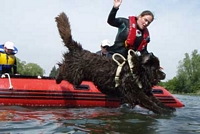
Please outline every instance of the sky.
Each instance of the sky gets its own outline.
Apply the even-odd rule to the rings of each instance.
[[[61,12],[65,12],[70,21],[73,39],[82,44],[83,48],[93,52],[99,51],[101,41],[108,38],[112,44],[117,33],[117,28],[110,26],[107,22],[108,15],[113,6],[113,0],[31,0],[33,1],[25,0],[0,0],[1,5],[0,12],[1,21],[0,22],[0,45],[8,41],[12,41],[19,50],[16,55],[21,61],[25,61],[27,63],[36,63],[45,70],[45,76],[48,76],[52,68],[57,65],[58,62],[62,61],[62,54],[67,51],[63,44],[57,29],[55,19]],[[200,38],[200,14],[200,1],[198,0],[150,0],[124,0],[117,13],[117,17],[127,17],[132,15],[137,16],[144,10],[150,10],[155,14],[155,19],[148,28],[150,33],[151,40],[148,46],[148,51],[154,53],[160,60],[161,66],[165,69],[163,70],[166,74],[166,80],[169,80],[176,76],[179,63],[185,57],[185,53],[191,54],[194,49],[199,50],[198,42]]]

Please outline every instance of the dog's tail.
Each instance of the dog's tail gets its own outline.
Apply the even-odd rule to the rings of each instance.
[[[63,41],[65,45],[69,50],[69,51],[82,50],[82,46],[78,43],[72,39],[70,24],[69,20],[65,13],[63,12],[59,15],[57,15],[59,16],[55,18],[55,19],[57,23],[58,30]]]

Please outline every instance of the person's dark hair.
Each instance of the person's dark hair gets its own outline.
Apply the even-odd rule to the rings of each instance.
[[[148,15],[152,16],[152,22],[154,19],[154,15],[150,10],[146,10],[142,12],[139,16],[144,17],[142,16]]]

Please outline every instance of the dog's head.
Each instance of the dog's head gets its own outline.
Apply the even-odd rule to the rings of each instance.
[[[142,60],[142,66],[149,71],[149,75],[151,75],[151,79],[152,85],[154,85],[159,84],[157,83],[161,81],[159,80],[164,80],[166,75],[165,74],[162,70],[160,66],[160,64],[159,60],[155,55],[154,57],[153,53],[147,53],[149,54],[145,54],[141,56]]]
[[[160,81],[160,80],[164,80],[166,75],[165,74],[160,67],[160,63],[158,58],[151,53],[144,54],[139,56],[138,55],[138,54],[133,52],[131,53],[130,53],[132,58],[131,60],[134,66],[134,68],[133,69],[135,74],[140,77],[141,81],[146,81],[150,82],[151,86],[157,85]]]

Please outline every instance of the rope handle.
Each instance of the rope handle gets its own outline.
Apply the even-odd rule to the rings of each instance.
[[[112,58],[118,65],[119,66],[123,66],[124,62],[125,64],[126,59],[125,59],[123,55],[122,57],[122,55],[118,53],[114,53],[112,56]],[[123,59],[123,63],[119,63],[115,58],[117,56],[118,56],[122,58]]]
[[[124,64],[125,64],[126,59],[120,54],[119,53],[115,53],[114,55],[113,53],[112,59],[116,62],[118,66],[116,71],[115,80],[115,87],[119,86],[119,79],[120,73]],[[120,62],[116,60],[116,56],[118,56],[122,58],[123,60],[123,61],[121,64]]]
[[[137,52],[133,51],[135,50],[129,49],[128,52],[128,57],[127,55],[128,63],[132,74],[133,72],[133,68],[134,66],[132,61],[131,60],[132,57],[131,52],[133,52],[136,56],[137,54]]]

